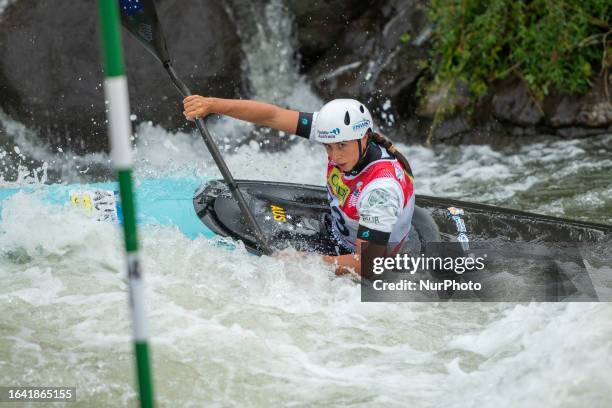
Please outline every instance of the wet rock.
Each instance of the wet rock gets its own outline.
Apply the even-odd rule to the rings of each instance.
[[[312,1],[296,0],[285,0],[285,3],[295,18],[299,47],[298,51],[305,66],[310,67],[329,50],[339,36],[345,31],[352,21],[356,20],[367,10],[376,6],[376,0],[316,0]]]
[[[330,48],[307,73],[322,98],[327,100],[335,98],[348,97],[362,100],[366,103],[382,126],[381,130],[392,136],[396,129],[395,122],[387,119],[402,117],[404,122],[413,115],[416,89],[416,82],[427,66],[427,40],[431,31],[426,14],[427,1],[413,0],[386,0],[369,9],[356,20],[351,22],[341,35],[333,40]]]
[[[466,83],[444,83],[434,88],[430,88],[426,95],[420,99],[416,112],[419,117],[433,119],[438,112],[456,112],[461,111],[468,107],[470,95]]]
[[[562,137],[570,139],[581,138],[600,135],[601,134],[608,133],[612,132],[612,127],[606,128],[596,128],[574,127],[567,127],[556,129],[556,134]]]
[[[526,127],[506,124],[505,129],[508,134],[512,136],[524,138],[525,137],[530,137],[538,135],[536,134],[549,133],[541,129],[537,128],[533,126],[528,126]]]
[[[583,127],[598,128],[605,128],[612,125],[612,103],[605,88],[612,89],[612,80],[608,83],[607,88],[602,78],[598,78],[594,82],[593,87],[584,95],[575,95],[571,96],[563,95],[559,97],[552,95],[547,99],[548,109],[550,113],[550,124],[556,128],[565,127],[564,133],[567,134],[569,128]]]
[[[460,135],[471,130],[472,127],[466,118],[463,114],[459,114],[449,119],[445,120],[439,125],[435,127],[433,140],[438,141],[444,141]]]
[[[523,82],[516,80],[510,80],[497,87],[495,94],[492,100],[493,111],[495,118],[515,125],[524,126],[530,126],[537,125],[544,117],[544,113],[541,108],[536,103]]]
[[[585,106],[577,116],[578,122],[590,127],[602,127],[612,123],[612,104],[608,101],[604,101],[597,103]]]
[[[7,7],[0,23],[0,89],[1,94],[0,107],[13,118],[39,131],[40,135],[51,143],[78,151],[107,149],[107,144],[97,14],[95,3],[63,0],[20,0]],[[160,0],[157,5],[176,70],[194,92],[230,97],[238,94],[241,81],[241,55],[235,28],[218,2],[189,2],[177,7],[176,1]],[[186,124],[182,115],[181,98],[168,79],[161,65],[124,32],[125,55],[132,111],[137,117],[137,121],[151,120],[170,129],[180,128]]]
[[[585,95],[559,95],[558,91],[545,99],[545,108],[550,126],[554,129],[554,133],[565,138],[581,138],[609,132],[612,127],[612,106],[606,90],[612,88],[612,82],[610,77],[607,87],[602,77],[594,79],[592,88]]]
[[[558,102],[553,107],[548,109],[550,113],[550,117],[549,121],[552,126],[556,128],[569,126],[576,123],[576,116],[580,108],[579,100],[574,97],[564,96],[557,100]]]
[[[319,34],[304,35],[307,25],[298,23],[300,50],[308,49],[306,38],[317,38],[317,50],[326,50],[319,58],[305,58],[304,69],[322,98],[326,100],[344,97],[361,99],[369,106],[383,132],[404,141],[426,140],[432,131],[431,124],[437,122],[433,131],[434,141],[450,140],[459,136],[464,140],[467,133],[494,130],[496,134],[512,137],[528,137],[538,134],[557,134],[564,137],[575,132],[576,137],[604,132],[611,125],[612,107],[609,100],[602,97],[604,86],[596,81],[591,92],[584,96],[570,96],[559,93],[550,96],[543,101],[536,101],[520,78],[511,78],[492,85],[486,95],[471,106],[467,84],[461,83],[451,92],[442,85],[422,96],[417,93],[417,83],[426,72],[429,61],[429,40],[432,34],[432,28],[427,18],[428,1],[406,0],[384,0],[369,8],[353,21],[349,21],[343,30],[336,26],[334,33],[341,33],[336,37],[330,35],[325,22]],[[313,12],[304,1],[301,18]],[[449,117],[434,120],[438,111]]]

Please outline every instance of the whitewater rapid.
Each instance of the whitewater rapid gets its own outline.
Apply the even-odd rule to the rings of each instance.
[[[349,279],[337,277],[317,256],[289,259],[250,256],[240,244],[231,252],[203,239],[189,240],[172,227],[141,228],[140,234],[155,389],[158,406],[211,407],[327,406],[332,407],[606,407],[611,406],[612,306],[607,303],[546,304],[542,303],[361,303],[359,286]],[[2,209],[0,229],[0,385],[77,386],[77,406],[133,406],[137,404],[122,237],[117,225],[97,222],[68,208],[46,206],[36,194],[14,195]],[[414,166],[417,193],[456,198],[596,222],[612,223],[612,159],[609,152],[612,135],[574,141],[540,138],[499,149],[483,146],[440,146],[398,145]],[[295,54],[290,18],[279,0],[271,0],[260,10],[254,1],[243,17],[254,31],[239,32],[248,65],[244,70],[253,96],[306,111],[322,105],[298,72],[298,63],[288,57]],[[113,173],[108,154],[77,155],[40,142],[36,134],[0,112],[0,187],[22,187],[54,182],[69,183],[111,180]],[[238,121],[221,120],[211,127],[235,177],[324,185],[326,156],[322,147],[299,141],[285,152],[269,153],[255,142],[241,146],[251,127]],[[216,167],[196,133],[174,133],[135,118],[135,179],[162,177],[219,177]],[[10,0],[0,0],[0,13]]]
[[[612,359],[612,307],[608,304],[360,303],[360,287],[349,279],[337,278],[318,256],[290,259],[250,256],[240,244],[232,253],[203,239],[189,240],[172,227],[150,227],[140,230],[156,392],[160,405],[187,406],[363,406],[476,407],[609,406],[612,381],[606,373]],[[132,362],[126,282],[120,231],[115,225],[96,222],[67,208],[48,207],[33,195],[17,195],[5,205],[0,223],[0,280],[0,384],[76,386],[80,406],[134,404],[136,400]],[[610,136],[588,141],[563,141],[544,139],[534,144],[498,151],[486,146],[438,147],[432,150],[418,145],[400,145],[414,166],[417,193],[449,196],[610,223],[610,180],[592,185],[590,207],[586,205],[582,185],[572,194],[551,188],[543,201],[535,192],[558,184],[556,177],[561,170],[565,180],[590,176],[603,179],[612,167],[609,159],[597,159],[601,147],[612,140]],[[269,153],[253,142],[238,147],[232,138],[242,138],[249,127],[233,121],[221,121],[212,128],[236,177],[323,185],[326,156],[322,147],[300,140],[286,152]],[[196,133],[173,133],[144,122],[136,128],[136,179],[164,176],[179,177],[216,177],[220,176]],[[71,166],[111,167],[105,154],[79,157],[27,142],[26,129],[14,136],[22,156],[48,162],[49,178],[91,180],[107,176],[70,170]],[[9,120],[11,130],[20,128]]]

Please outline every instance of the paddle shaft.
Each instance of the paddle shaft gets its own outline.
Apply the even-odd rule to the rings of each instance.
[[[165,39],[160,24],[154,0],[147,0],[131,1],[119,0],[122,11],[121,19],[124,26],[156,59],[162,63],[174,85],[184,97],[191,95],[190,91],[180,79],[172,67]],[[266,239],[254,217],[220,153],[203,119],[197,119],[195,123],[207,147],[239,207],[246,220],[247,224],[259,245],[262,252],[269,255],[273,254]]]
[[[239,207],[254,235],[259,242],[262,252],[268,255],[273,254],[263,233],[249,208],[245,199],[216,145],[213,138],[208,129],[203,118],[196,118],[195,123],[207,147],[222,175]],[[188,87],[179,78],[169,61],[165,61],[163,65],[175,86],[184,97],[192,95]]]

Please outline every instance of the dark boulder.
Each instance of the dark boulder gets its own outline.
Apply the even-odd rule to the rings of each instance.
[[[595,79],[591,91],[584,95],[566,95],[561,92],[553,93],[542,101],[536,99],[520,79],[515,77],[492,84],[487,94],[472,104],[467,84],[456,82],[459,86],[451,92],[446,92],[443,84],[417,89],[418,81],[428,73],[432,27],[427,17],[428,0],[384,0],[368,6],[365,11],[357,9],[352,20],[347,18],[345,25],[330,23],[330,19],[345,15],[341,11],[335,14],[325,8],[335,4],[335,10],[342,10],[342,6],[351,2],[317,2],[318,10],[308,2],[293,2],[292,8],[296,14],[299,48],[303,56],[303,69],[317,91],[324,100],[345,97],[360,99],[370,107],[382,131],[388,135],[406,141],[450,141],[454,138],[468,141],[471,131],[479,141],[483,133],[492,132],[517,137],[539,134],[556,134],[563,137],[580,137],[607,132],[612,125],[612,106],[609,95],[612,85],[604,86],[603,78]]]
[[[479,134],[493,131],[496,135],[504,135],[516,137],[529,137],[539,134],[557,135],[564,138],[579,138],[609,133],[612,128],[612,105],[606,94],[606,87],[602,78],[595,78],[591,90],[583,95],[571,95],[555,90],[543,100],[536,100],[519,77],[512,77],[492,85],[485,96],[481,97],[474,106],[468,103],[469,92],[462,83],[452,92],[446,92],[444,87],[429,87],[429,91],[419,99],[416,114],[427,126],[421,126],[417,131],[424,138],[423,132],[433,135],[432,141],[448,141],[452,138],[460,136],[459,140],[468,141],[472,139],[467,133],[474,133],[474,140],[481,140]],[[433,130],[428,129],[439,110],[441,114]],[[471,129],[465,129],[469,122]],[[445,110],[453,113],[445,114]],[[460,116],[463,120],[458,122]]]
[[[530,126],[534,126],[541,122],[544,117],[544,112],[541,106],[529,92],[524,82],[515,80],[505,81],[505,82],[496,89],[492,101],[494,116],[498,120],[523,127]]]
[[[554,94],[546,99],[549,122],[555,128],[575,127],[596,128],[604,128],[612,126],[612,99],[610,96],[610,90],[612,90],[612,73],[608,78],[608,84],[605,85],[603,76],[594,81],[593,86],[590,91],[583,95],[573,95]],[[580,132],[581,135],[586,132]]]
[[[382,131],[393,137],[397,134],[405,135],[407,130],[414,129],[414,110],[416,106],[416,82],[427,67],[427,43],[431,32],[426,13],[428,2],[416,0],[386,0],[367,10],[356,20],[351,22],[339,38],[329,38],[331,46],[327,51],[307,73],[319,93],[325,100],[342,97],[348,97],[362,100],[368,105],[377,119]]]
[[[6,9],[0,22],[0,94],[0,107],[13,118],[37,130],[42,137],[52,143],[78,151],[107,149],[107,144],[97,14],[96,2],[77,2],[65,0],[19,0]],[[234,27],[219,2],[184,2],[178,7],[178,0],[158,0],[158,8],[176,70],[194,92],[230,97],[237,95],[241,85],[241,63],[242,57]],[[180,103],[180,97],[169,81],[161,65],[124,32],[125,59],[130,91],[131,108],[138,121],[151,120],[170,129],[179,128],[185,124]]]
[[[606,93],[606,88],[603,77],[594,78],[592,89],[582,95],[570,95],[559,90],[555,90],[542,100],[536,102],[535,96],[530,95],[524,83],[518,78],[511,78],[493,87],[493,96],[491,102],[493,110],[493,117],[488,120],[500,120],[509,133],[518,136],[529,136],[540,133],[553,134],[566,138],[578,138],[607,133],[612,126],[612,105]]]
[[[298,51],[306,68],[310,67],[325,54],[336,39],[345,31],[352,21],[356,20],[367,10],[373,7],[378,8],[376,0],[316,0],[312,1],[296,0],[286,0],[285,3],[293,15],[297,29],[297,37],[299,45]]]

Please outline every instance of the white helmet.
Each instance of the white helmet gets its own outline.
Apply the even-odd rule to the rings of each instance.
[[[334,143],[343,141],[356,140],[360,139],[365,135],[368,130],[373,128],[372,116],[366,107],[357,100],[349,99],[335,99],[325,104],[318,113],[315,124],[315,140],[322,143]]]

